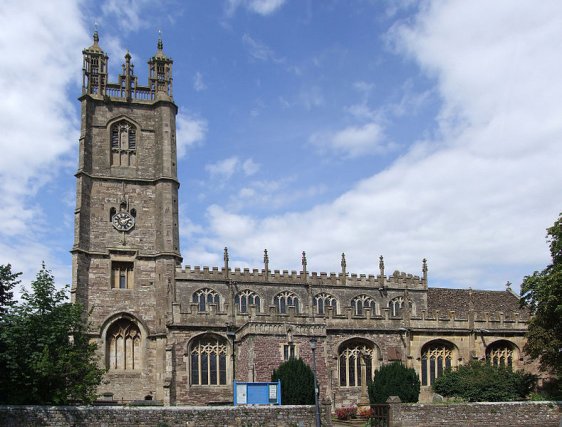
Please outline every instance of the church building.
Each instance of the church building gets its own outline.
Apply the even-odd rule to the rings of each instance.
[[[83,304],[89,318],[91,339],[97,343],[100,361],[107,370],[98,393],[119,402],[148,399],[161,401],[166,405],[197,405],[233,401],[233,381],[270,381],[273,370],[290,357],[299,357],[312,366],[313,342],[322,399],[330,399],[334,408],[365,401],[367,386],[378,367],[396,360],[417,370],[422,386],[421,401],[431,399],[430,384],[446,370],[475,360],[488,360],[494,364],[521,368],[527,363],[522,353],[529,314],[519,307],[518,296],[509,287],[504,292],[430,287],[427,260],[420,260],[420,275],[387,270],[382,255],[370,276],[348,273],[344,253],[337,273],[309,272],[304,251],[300,272],[271,270],[266,249],[262,266],[255,269],[230,269],[228,249],[224,250],[224,265],[212,267],[184,266],[180,252],[176,139],[176,107],[172,91],[172,59],[164,53],[162,40],[158,40],[156,53],[148,61],[148,84],[139,83],[128,53],[116,83],[109,83],[107,54],[101,49],[96,31],[92,45],[84,50],[78,169],[76,173],[75,235],[72,251],[72,300]]]

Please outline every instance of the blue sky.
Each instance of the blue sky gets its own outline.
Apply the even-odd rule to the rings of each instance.
[[[307,251],[309,271],[339,272],[341,252],[345,252],[349,272],[376,274],[379,254],[385,256],[386,270],[421,274],[421,259],[428,258],[430,285],[499,289],[509,280],[517,291],[523,276],[549,263],[545,232],[562,210],[560,199],[562,179],[562,54],[562,3],[555,1],[456,1],[440,2],[386,1],[227,0],[205,1],[22,1],[6,0],[0,6],[0,126],[2,130],[0,168],[0,263],[11,263],[29,282],[44,260],[61,285],[70,282],[77,152],[82,49],[90,45],[95,22],[100,35],[100,46],[109,54],[111,81],[116,81],[125,52],[130,50],[141,85],[147,81],[147,59],[155,53],[159,29],[162,33],[165,52],[174,59],[174,98],[178,108],[181,249],[186,265],[222,266],[222,248],[229,246],[231,267],[262,268],[263,250],[268,248],[271,269],[300,270],[301,252]]]

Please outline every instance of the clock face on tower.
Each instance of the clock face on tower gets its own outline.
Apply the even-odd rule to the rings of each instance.
[[[112,223],[115,229],[119,231],[129,231],[134,227],[135,223],[135,218],[127,212],[117,212],[112,218]]]

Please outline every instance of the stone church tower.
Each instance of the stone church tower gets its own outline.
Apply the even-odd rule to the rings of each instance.
[[[162,389],[162,377],[165,345],[166,322],[170,315],[175,269],[181,262],[178,227],[178,191],[175,124],[177,109],[172,97],[172,60],[164,54],[162,41],[158,40],[157,53],[148,61],[149,79],[147,87],[139,85],[128,52],[117,83],[108,83],[108,58],[99,45],[96,31],[93,45],[83,51],[83,83],[81,100],[81,125],[75,218],[75,236],[72,250],[73,266],[73,298],[84,305],[90,315],[91,328],[99,342],[106,367],[111,368],[106,377],[114,391],[137,389],[136,395],[151,395]]]

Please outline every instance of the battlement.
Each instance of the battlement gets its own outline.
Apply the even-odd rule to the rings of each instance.
[[[192,267],[188,265],[176,270],[176,280],[209,281],[229,281],[255,283],[260,282],[267,282],[300,285],[304,284],[328,286],[360,286],[380,288],[387,287],[424,288],[424,280],[418,276],[396,271],[391,276],[348,273],[305,272],[301,271],[253,269],[245,268],[226,269],[217,267],[199,266]]]

